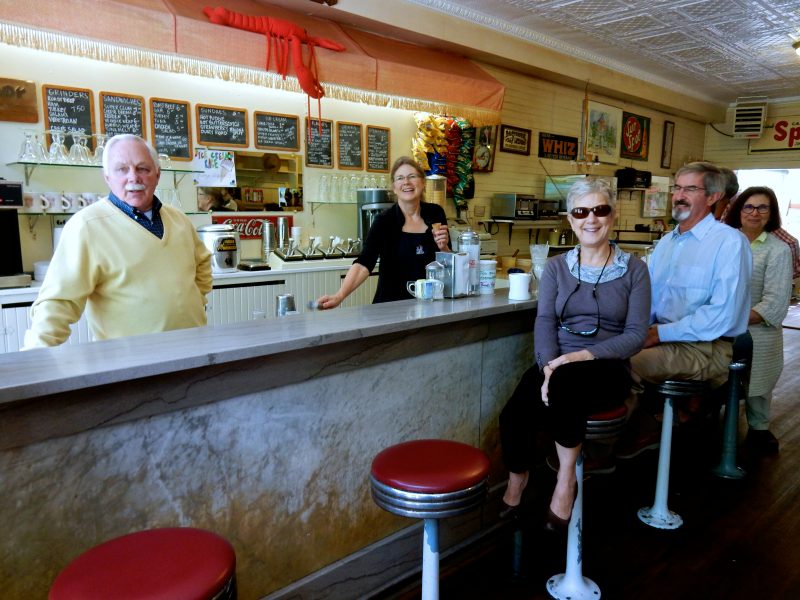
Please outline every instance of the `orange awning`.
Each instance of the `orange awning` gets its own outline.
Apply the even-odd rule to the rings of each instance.
[[[203,6],[217,6],[205,0],[69,0],[0,0],[0,22],[25,28],[3,27],[0,41],[145,67],[192,72],[192,65],[172,64],[171,59],[199,59],[213,63],[213,69],[194,67],[198,75],[213,72],[213,76],[299,91],[295,78],[284,81],[275,76],[275,62],[270,65],[271,74],[265,72],[267,47],[264,35],[211,23],[202,12]],[[504,95],[504,87],[479,67],[463,57],[390,39],[252,0],[225,0],[223,7],[248,15],[272,17],[289,21],[304,29],[312,36],[330,39],[346,47],[343,53],[316,47],[319,78],[330,97],[409,109],[451,114],[468,118],[477,124],[498,123]],[[125,52],[99,44],[91,48],[49,37],[45,40],[34,39],[38,30],[108,42],[134,51]],[[240,67],[263,72],[260,78],[235,72],[225,67]],[[156,56],[146,56],[147,51],[156,52]]]

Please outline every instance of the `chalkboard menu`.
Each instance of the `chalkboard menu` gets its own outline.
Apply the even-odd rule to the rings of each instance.
[[[247,111],[243,109],[197,104],[196,109],[198,143],[219,146],[227,146],[248,147]]]
[[[345,122],[337,122],[337,147],[338,167],[341,169],[348,169],[359,170],[363,168],[362,124]]]
[[[254,115],[255,129],[255,147],[261,149],[299,151],[299,117],[294,115],[275,114],[255,111]]]
[[[102,129],[109,137],[120,134],[134,134],[145,138],[144,127],[144,97],[108,92],[100,92],[101,101]]]
[[[382,127],[367,125],[367,166],[365,170],[375,172],[388,172],[390,159],[390,129]]]
[[[176,160],[190,161],[193,157],[190,121],[190,107],[189,102],[159,98],[150,98],[151,127],[151,140],[159,154],[164,154]]]
[[[57,86],[43,85],[42,90],[44,106],[45,130],[82,131],[90,136],[94,131],[94,116],[93,91],[89,89],[71,88]],[[71,147],[73,141],[72,136],[66,136],[65,143],[67,147]],[[88,147],[93,147],[91,138],[88,139]]]
[[[329,168],[333,168],[332,143],[332,135],[333,121],[322,119],[321,124],[322,131],[320,136],[319,126],[320,120],[306,118],[306,155],[305,164],[308,166]]]

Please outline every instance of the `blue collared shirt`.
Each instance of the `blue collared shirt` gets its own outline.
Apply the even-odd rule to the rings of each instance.
[[[150,218],[143,212],[136,208],[129,205],[117,197],[111,192],[108,197],[109,201],[131,218],[160,239],[163,239],[164,232],[164,228],[160,213],[162,203],[154,195],[151,216]]]
[[[747,238],[737,230],[714,220],[713,215],[708,215],[687,232],[680,234],[677,227],[659,241],[649,262],[652,292],[651,311],[651,323],[658,324],[659,339],[663,342],[711,341],[720,337],[733,337],[746,331],[750,306],[750,282],[752,271],[752,255]]]

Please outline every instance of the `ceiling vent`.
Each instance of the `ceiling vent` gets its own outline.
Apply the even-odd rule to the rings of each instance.
[[[733,136],[735,138],[756,139],[762,137],[767,108],[767,97],[763,96],[756,97],[741,97],[737,99],[734,111]]]

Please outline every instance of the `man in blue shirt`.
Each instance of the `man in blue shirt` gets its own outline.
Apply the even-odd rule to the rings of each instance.
[[[672,217],[679,224],[659,241],[649,262],[652,292],[651,323],[643,349],[631,358],[632,375],[636,382],[659,383],[667,379],[709,380],[714,387],[726,382],[732,352],[733,338],[747,330],[750,302],[750,281],[752,270],[752,255],[746,238],[738,231],[715,220],[712,212],[714,204],[724,195],[725,177],[719,168],[707,162],[693,162],[678,170],[672,196]],[[624,458],[638,454],[644,447],[627,452],[622,448],[617,455]]]

